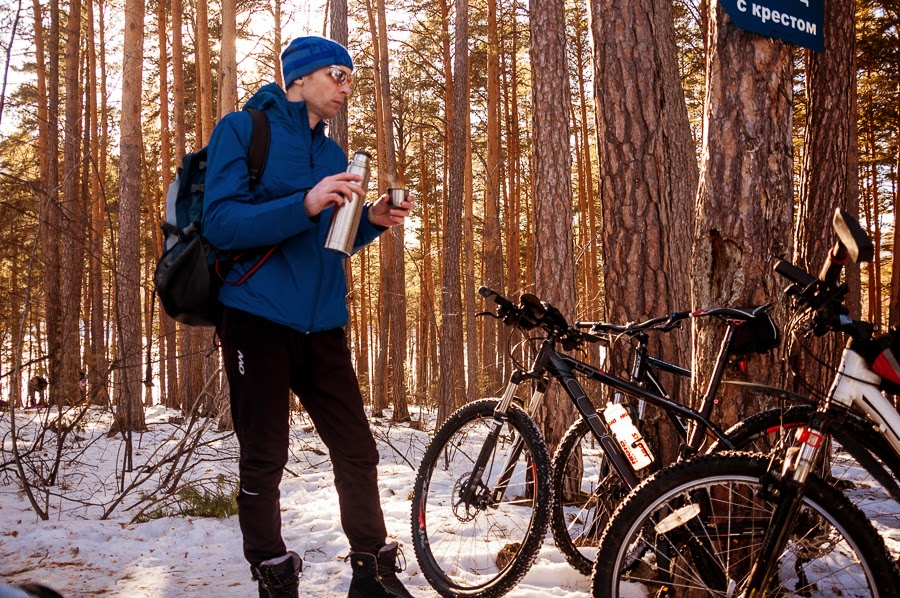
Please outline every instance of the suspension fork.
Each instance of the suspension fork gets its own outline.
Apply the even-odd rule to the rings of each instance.
[[[490,424],[490,429],[478,456],[475,461],[471,475],[462,490],[460,498],[465,505],[471,504],[478,489],[483,486],[482,476],[493,453],[504,425],[508,419],[508,413],[513,398],[519,385],[525,380],[534,377],[522,371],[516,371],[510,376],[510,380],[494,412],[494,417]],[[495,504],[501,501],[514,471],[516,463],[524,445],[522,436],[515,438],[511,453],[499,476],[497,484],[492,493],[491,500]],[[536,411],[547,389],[549,381],[545,376],[537,379],[537,385],[528,408],[529,415]]]
[[[754,598],[767,595],[767,588],[778,564],[778,557],[786,546],[791,529],[790,525],[795,521],[801,508],[806,482],[816,462],[827,435],[829,424],[829,405],[827,404],[815,413],[809,425],[798,429],[797,438],[799,445],[792,447],[787,451],[780,479],[773,479],[769,474],[760,492],[760,497],[778,503],[762,542],[759,554],[750,573],[748,588],[745,594],[745,598]]]

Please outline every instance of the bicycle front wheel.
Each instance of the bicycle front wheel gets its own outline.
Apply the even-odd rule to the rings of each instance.
[[[707,455],[668,467],[639,485],[614,514],[600,542],[592,582],[594,597],[617,597],[628,595],[704,595],[721,597],[742,596],[776,505],[758,496],[770,460],[759,454],[722,453]],[[801,510],[793,522],[785,552],[777,556],[778,567],[769,587],[769,595],[815,597],[819,596],[868,597],[898,596],[898,574],[883,542],[863,513],[838,491],[812,474],[806,484]]]
[[[517,584],[534,562],[547,529],[550,498],[550,463],[545,444],[535,423],[518,406],[512,405],[493,447],[486,444],[490,431],[495,427],[494,411],[499,401],[484,399],[459,408],[439,429],[423,457],[414,487],[412,511],[412,535],[416,557],[427,580],[442,596],[501,596]],[[483,473],[472,472],[476,461],[483,450],[490,450]]]

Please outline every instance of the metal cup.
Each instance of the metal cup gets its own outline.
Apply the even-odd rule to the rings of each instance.
[[[408,190],[404,188],[388,188],[389,203],[393,206],[398,207],[402,207],[402,203],[405,202],[409,194]]]

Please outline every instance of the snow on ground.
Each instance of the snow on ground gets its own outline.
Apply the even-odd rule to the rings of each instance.
[[[66,450],[56,491],[65,498],[50,496],[49,521],[38,520],[8,463],[11,454],[10,415],[5,410],[0,415],[0,580],[7,583],[37,582],[50,586],[68,597],[103,595],[135,597],[255,597],[257,593],[241,551],[241,538],[237,518],[169,516],[132,524],[133,516],[148,505],[141,497],[158,495],[160,472],[147,472],[147,467],[165,460],[189,428],[208,427],[196,436],[206,441],[193,449],[194,467],[185,473],[182,482],[204,483],[213,489],[219,476],[233,486],[236,479],[236,441],[231,434],[216,432],[211,420],[181,421],[179,412],[156,407],[147,410],[148,433],[134,436],[134,470],[126,479],[149,478],[139,487],[131,491],[105,521],[100,517],[117,496],[116,471],[122,468],[123,444],[120,438],[106,439],[111,416],[95,409],[88,412]],[[341,529],[331,469],[322,444],[305,415],[294,416],[290,459],[282,486],[283,534],[288,545],[305,559],[300,596],[329,598],[347,595],[351,568],[342,560],[350,550]],[[410,520],[411,493],[418,464],[430,437],[427,433],[380,418],[371,419],[380,453],[379,484],[388,531],[402,545],[408,565],[400,577],[415,596],[437,597],[419,570],[411,543]],[[534,566],[509,596],[514,598],[579,597],[589,594],[589,580],[574,571],[555,548],[549,534]],[[894,554],[900,553],[900,508],[873,483],[861,479],[851,494],[871,517]],[[16,411],[20,451],[32,445],[40,417],[48,418],[48,410]],[[48,468],[55,450],[55,435],[48,433],[42,455]],[[433,426],[433,414],[423,414],[428,426]]]
[[[132,491],[108,520],[100,520],[101,503],[108,504],[116,494],[115,471],[121,468],[122,440],[105,438],[110,416],[90,411],[71,451],[76,462],[63,466],[61,482],[67,499],[51,498],[50,520],[39,521],[11,470],[0,471],[0,579],[6,583],[38,582],[52,587],[67,597],[106,595],[134,597],[216,596],[223,598],[256,597],[256,589],[241,551],[241,538],[237,518],[168,517],[130,524],[141,490]],[[341,530],[336,492],[333,487],[331,469],[322,444],[306,417],[295,416],[290,462],[282,486],[283,534],[288,546],[304,557],[301,596],[331,598],[347,595],[351,568],[343,560],[350,548]],[[415,596],[437,596],[418,569],[410,537],[410,503],[415,471],[430,435],[383,419],[371,419],[380,451],[379,484],[388,532],[401,543],[408,565],[399,576]],[[548,539],[531,571],[509,596],[522,598],[586,596],[590,582],[570,568]],[[169,422],[181,413],[155,406],[147,411],[148,433],[134,436],[136,476],[141,474],[139,466],[160,460],[160,447],[171,447],[188,424]],[[213,479],[220,473],[236,480],[236,439],[209,429],[203,437],[219,439],[207,447],[200,447],[195,453],[202,462],[186,479]],[[16,411],[16,425],[25,435],[19,450],[31,442],[35,421],[47,411]],[[11,446],[9,413],[0,414],[1,465],[9,459]],[[51,433],[45,446],[50,458],[56,443]],[[148,493],[156,489],[155,479],[141,488]]]

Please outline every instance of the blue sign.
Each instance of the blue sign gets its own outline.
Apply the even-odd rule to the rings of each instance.
[[[720,0],[727,13],[739,28],[770,37],[783,40],[789,43],[820,52],[824,50],[824,0]]]

